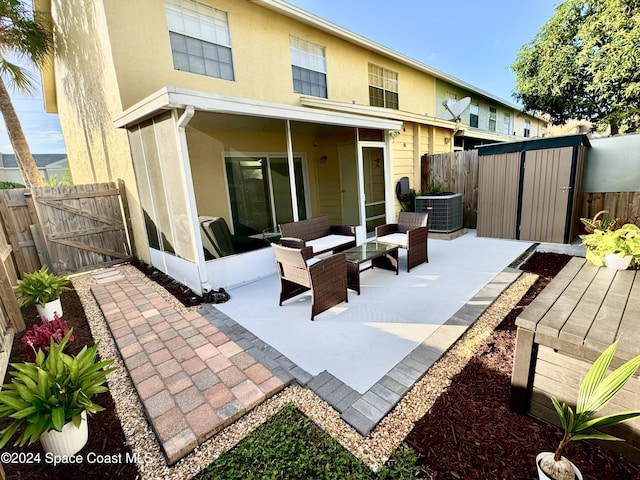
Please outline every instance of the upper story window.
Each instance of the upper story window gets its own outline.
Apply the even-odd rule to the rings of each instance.
[[[524,137],[530,137],[531,128],[531,124],[530,120],[525,120],[524,123]]]
[[[457,93],[449,90],[448,89],[445,93],[445,96],[447,100],[450,100],[457,101],[458,97]]]
[[[399,109],[398,92],[398,73],[373,64],[368,64],[369,91],[369,100],[371,106],[383,107],[395,109]]]
[[[496,131],[497,112],[495,107],[489,107],[489,131]]]
[[[503,119],[503,133],[508,134],[511,132],[511,118],[510,114],[505,113]]]
[[[226,12],[216,9],[209,5],[192,0],[165,0],[165,11],[169,32],[173,59],[174,69],[229,80],[234,80],[234,76],[229,26]]]
[[[475,103],[470,104],[470,127],[473,127],[478,128],[479,120],[479,105]]]
[[[294,92],[296,93],[326,98],[328,97],[327,92],[326,63],[325,48],[307,41],[300,39],[296,37],[290,36],[290,51],[292,67],[293,82]]]

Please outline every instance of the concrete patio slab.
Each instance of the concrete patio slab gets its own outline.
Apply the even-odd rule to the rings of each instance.
[[[362,290],[361,296],[349,290],[349,301],[333,308],[309,321],[310,295],[301,295],[278,307],[279,279],[274,276],[231,290],[231,300],[215,307],[314,377],[326,371],[362,395],[366,392],[449,319],[459,312],[457,320],[467,326],[493,301],[506,285],[487,292],[486,298],[475,296],[512,262],[533,244],[526,242],[481,238],[471,231],[465,235],[451,240],[429,240],[429,263],[418,266],[407,273],[404,264],[406,258],[400,253],[400,275],[376,268],[361,274]]]

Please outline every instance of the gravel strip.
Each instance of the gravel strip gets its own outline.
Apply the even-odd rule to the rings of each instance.
[[[72,277],[72,282],[85,309],[85,313],[94,338],[100,341],[100,354],[102,358],[113,358],[117,370],[109,375],[108,383],[128,444],[139,460],[138,467],[143,479],[184,479],[194,476],[226,450],[230,449],[285,405],[293,403],[352,453],[374,470],[386,461],[413,428],[414,423],[427,414],[437,398],[450,384],[453,377],[461,371],[477,349],[518,302],[537,278],[535,274],[524,273],[501,295],[439,361],[432,366],[426,374],[369,435],[363,437],[341,419],[338,413],[307,388],[290,387],[263,403],[216,435],[171,467],[167,465],[156,437],[145,417],[142,406],[104,318],[89,289],[95,282],[90,273]],[[185,313],[198,307],[186,308],[163,288],[149,280],[150,285],[169,301],[178,312]],[[126,277],[145,277],[140,271],[128,264],[116,267]]]

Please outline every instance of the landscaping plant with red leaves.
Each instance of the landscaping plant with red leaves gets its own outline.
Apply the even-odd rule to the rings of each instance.
[[[536,253],[520,268],[541,276],[519,303],[501,323],[460,374],[454,378],[451,385],[437,400],[428,414],[418,421],[405,442],[417,452],[420,463],[439,480],[486,480],[490,479],[519,480],[537,479],[535,456],[542,451],[554,451],[561,438],[561,430],[527,416],[511,412],[508,407],[510,382],[514,355],[516,330],[515,319],[571,257],[565,255]],[[612,480],[640,480],[639,467],[627,459],[603,448],[582,442],[573,442],[567,452],[567,457],[579,467],[585,479]]]

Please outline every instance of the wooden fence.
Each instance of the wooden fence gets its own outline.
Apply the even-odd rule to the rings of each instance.
[[[421,192],[427,192],[431,181],[435,179],[443,183],[445,190],[463,194],[463,226],[467,228],[476,228],[477,222],[478,178],[478,150],[468,150],[449,153],[430,155],[424,155],[421,160],[421,171],[422,175]]]
[[[467,228],[477,228],[478,175],[479,167],[479,162],[477,150],[465,151],[423,156],[421,167],[422,180],[421,191],[426,192],[432,179],[436,179],[442,182],[447,190],[463,194],[463,226]],[[620,219],[621,223],[634,223],[640,226],[640,192],[603,192],[599,193],[583,193],[580,217],[592,218],[599,210],[608,210],[607,216]]]
[[[111,265],[129,259],[131,251],[124,220],[129,218],[123,183],[116,184],[112,182],[108,183],[22,189],[0,190],[0,286],[2,310],[17,332],[24,330],[24,324],[12,289],[23,272],[35,272],[45,263],[53,271],[60,274],[69,274]],[[0,339],[4,333],[0,319]]]
[[[605,210],[609,212],[605,215],[611,218],[618,218],[621,223],[633,223],[640,226],[640,192],[605,192],[603,193],[587,193],[583,194],[583,202],[582,206],[581,217],[591,218],[600,211]]]

